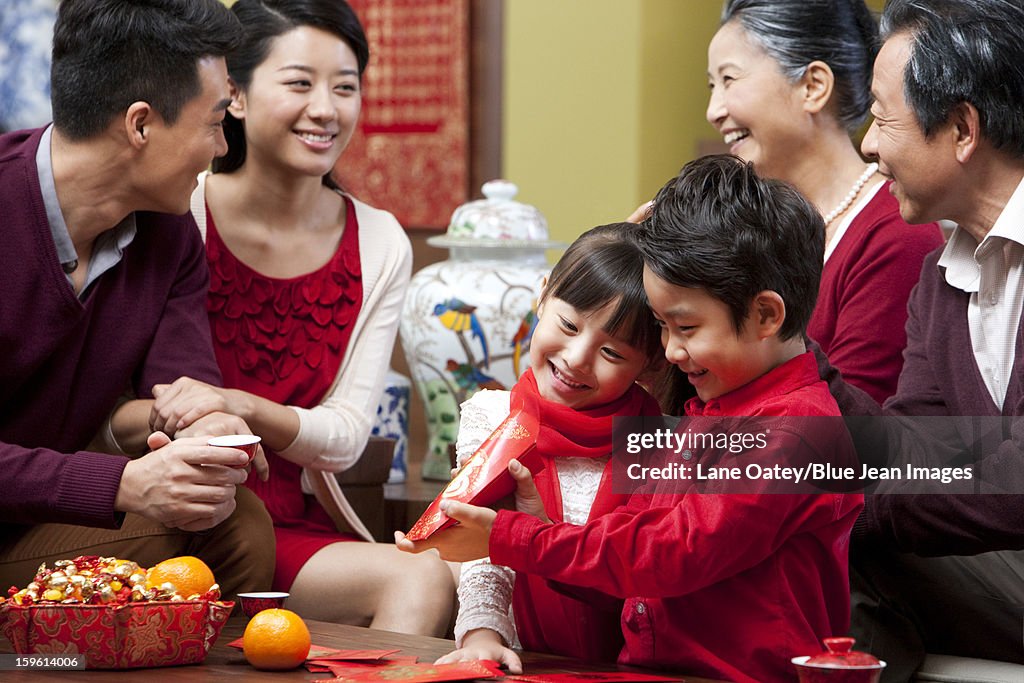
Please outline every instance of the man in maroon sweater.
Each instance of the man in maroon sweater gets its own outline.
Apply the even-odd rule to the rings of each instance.
[[[52,86],[54,125],[0,136],[0,269],[3,285],[0,318],[0,586],[28,584],[40,563],[83,554],[116,555],[150,565],[174,555],[197,554],[210,565],[226,593],[269,588],[273,567],[274,543],[270,520],[259,501],[244,486],[246,456],[238,450],[209,447],[201,436],[172,441],[160,432],[148,437],[149,454],[134,460],[88,448],[93,442],[115,452],[121,448],[104,433],[107,418],[124,394],[150,398],[153,385],[188,375],[219,384],[205,310],[208,277],[202,241],[187,211],[196,175],[227,148],[220,125],[229,99],[224,55],[241,37],[236,19],[216,0],[171,0],[143,5],[106,0],[65,0],[60,6],[54,36]],[[209,419],[208,431],[249,431],[243,420],[219,414]]]
[[[819,358],[820,369],[844,415],[886,415],[856,432],[861,455],[870,465],[971,466],[971,482],[893,480],[882,490],[893,495],[870,495],[854,530],[852,551],[853,629],[864,647],[888,662],[883,681],[907,680],[928,652],[1024,662],[1024,424],[1014,418],[1024,417],[1024,376],[1017,367],[1024,352],[1021,323],[1024,279],[1024,6],[1002,0],[890,0],[882,18],[883,45],[874,65],[872,125],[862,144],[866,156],[877,158],[909,224],[949,219],[959,224],[944,249],[929,255],[910,300],[905,361],[896,392],[881,410]]]

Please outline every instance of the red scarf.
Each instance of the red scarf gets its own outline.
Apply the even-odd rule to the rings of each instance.
[[[619,416],[661,415],[658,404],[647,392],[635,384],[616,400],[600,406],[579,410],[549,401],[540,395],[532,370],[528,370],[511,390],[511,406],[517,407],[521,405],[539,418],[540,426],[536,449],[547,464],[534,478],[547,513],[553,521],[563,522],[561,490],[553,457],[574,457],[603,458],[611,455],[613,418]],[[526,650],[550,652],[592,661],[598,660],[615,661],[622,644],[619,612],[598,608],[557,591],[543,578],[518,572],[512,601],[519,639]],[[626,495],[613,494],[611,482],[612,461],[609,457],[588,518],[593,519],[609,512],[625,502]]]
[[[543,458],[566,457],[602,458],[611,456],[613,417],[620,416],[661,415],[656,401],[638,385],[634,384],[619,398],[600,406],[579,410],[550,401],[540,396],[534,373],[529,368],[511,390],[511,402],[513,406],[523,405],[540,420],[540,428],[537,444],[538,451]],[[544,469],[535,476],[535,481],[549,517],[556,522],[563,521],[561,491],[555,466],[550,460]],[[613,494],[611,484],[611,459],[609,459],[588,518],[593,519],[610,511],[625,501],[625,496]]]

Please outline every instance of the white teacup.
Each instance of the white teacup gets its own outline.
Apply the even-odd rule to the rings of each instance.
[[[208,445],[212,446],[234,448],[241,450],[247,454],[250,464],[262,439],[258,436],[249,434],[237,434],[235,435],[227,435],[214,437],[208,440]]]

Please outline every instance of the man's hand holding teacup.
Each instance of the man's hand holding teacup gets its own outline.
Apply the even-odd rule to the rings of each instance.
[[[173,441],[158,431],[150,436],[148,443],[153,450],[144,456],[127,462],[123,472],[114,507],[118,511],[134,513],[159,522],[169,527],[190,531],[198,531],[216,526],[233,512],[235,507],[235,488],[246,480],[247,472],[241,468],[249,459],[243,451],[206,445],[204,438],[185,438]]]
[[[237,416],[218,412],[214,412],[198,419],[187,427],[176,432],[175,438],[225,436],[239,434],[253,434],[245,420]],[[250,464],[257,474],[261,481],[267,481],[269,474],[269,466],[262,445],[259,445]]]

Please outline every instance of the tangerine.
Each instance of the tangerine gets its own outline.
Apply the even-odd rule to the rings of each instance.
[[[303,620],[295,613],[287,609],[273,608],[258,612],[249,622],[243,634],[243,651],[248,662],[257,669],[276,670],[292,669],[302,664],[307,658],[311,644],[310,634]]]
[[[180,595],[187,598],[197,594],[201,595],[207,592],[215,582],[214,574],[203,561],[193,556],[182,556],[171,558],[159,563],[147,571],[146,584],[148,588],[157,587],[166,582],[172,583]]]

